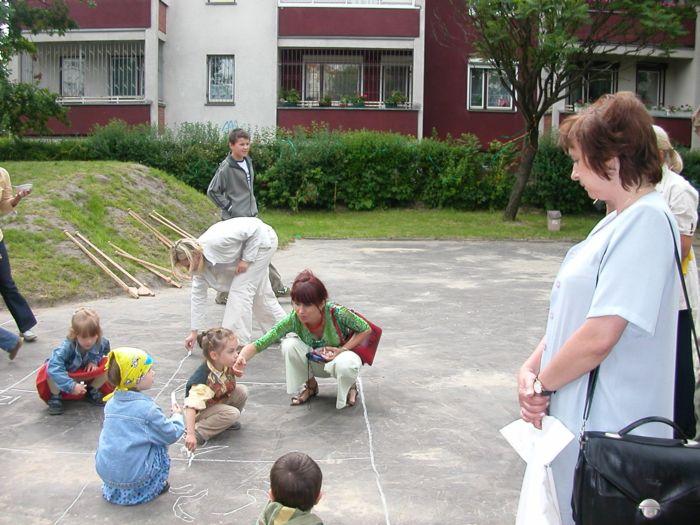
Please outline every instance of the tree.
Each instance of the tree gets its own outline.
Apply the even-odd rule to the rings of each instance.
[[[0,132],[16,135],[28,130],[40,132],[48,132],[46,124],[51,116],[67,123],[66,111],[57,101],[57,95],[47,90],[38,87],[37,82],[31,83],[12,82],[9,77],[9,63],[13,56],[25,52],[31,54],[36,51],[35,44],[28,39],[22,31],[29,31],[32,35],[40,32],[62,35],[68,30],[77,28],[77,24],[69,17],[69,7],[66,0],[0,0]]]
[[[698,0],[659,1],[655,0],[450,0],[454,5],[465,35],[480,58],[487,60],[495,67],[504,86],[509,92],[524,122],[521,154],[516,173],[516,180],[504,213],[505,220],[515,220],[522,196],[529,178],[539,141],[539,124],[544,115],[556,102],[565,98],[570,88],[587,76],[595,75],[597,63],[603,54],[668,55],[685,33],[684,21],[695,19]]]

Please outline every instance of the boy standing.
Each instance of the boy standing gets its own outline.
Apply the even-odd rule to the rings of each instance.
[[[221,209],[221,219],[225,220],[237,217],[257,217],[258,209],[254,191],[254,172],[252,160],[249,155],[250,145],[250,134],[241,128],[236,128],[229,133],[228,141],[230,152],[220,165],[210,183],[207,192],[208,197]],[[279,272],[270,264],[269,271],[269,276],[273,290],[277,296],[286,295],[289,290],[283,285]],[[217,303],[225,304],[227,298],[217,297]]]
[[[269,494],[270,500],[258,520],[257,525],[323,525],[321,519],[310,512],[313,507],[321,498],[322,473],[317,463],[306,454],[299,452],[290,452],[277,459],[270,472],[270,489]]]

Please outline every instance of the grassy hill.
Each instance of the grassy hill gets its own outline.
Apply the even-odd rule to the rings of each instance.
[[[107,244],[111,241],[136,256],[169,266],[166,248],[156,240],[155,236],[128,215],[129,208],[146,218],[153,209],[196,236],[218,219],[215,207],[204,195],[160,171],[135,164],[112,162],[5,162],[1,165],[9,171],[13,185],[31,182],[34,186],[32,194],[21,202],[16,213],[0,218],[0,227],[3,231],[15,279],[20,289],[34,305],[61,302],[76,298],[84,299],[123,292],[64,235],[63,230],[79,231],[111,257],[115,251]],[[136,265],[114,256],[128,271],[155,288],[162,286],[158,278]],[[174,241],[178,236],[173,232],[162,226],[160,231]]]
[[[145,218],[153,209],[196,236],[220,218],[214,205],[202,194],[164,172],[137,164],[112,161],[75,162],[71,161],[49,161],[45,162],[0,162],[9,172],[14,185],[30,182],[34,184],[33,193],[18,206],[17,213],[0,218],[16,281],[32,305],[44,305],[124,293],[63,234],[63,230],[79,231],[111,256],[115,251],[107,244],[111,241],[136,256],[169,266],[166,248],[147,230],[127,215],[130,208]],[[561,232],[547,232],[545,215],[541,211],[521,212],[516,223],[503,223],[499,211],[464,212],[446,209],[391,209],[366,212],[322,212],[308,211],[297,213],[273,210],[264,211],[260,217],[275,228],[282,247],[296,238],[491,239],[577,240],[583,238],[600,217],[596,216],[566,216]],[[113,258],[153,289],[167,285],[140,267],[118,257]],[[172,241],[178,237],[165,227],[158,227]]]

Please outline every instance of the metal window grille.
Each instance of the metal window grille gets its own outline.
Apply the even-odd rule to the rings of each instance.
[[[114,102],[140,100],[144,100],[144,46],[142,41],[112,41],[106,42],[56,43],[38,43],[36,54],[30,55],[25,53],[20,56],[20,77],[23,82],[35,82],[41,87],[59,94],[61,102],[82,103],[93,101],[109,101]]]
[[[208,57],[208,102],[229,103],[234,102],[234,56],[230,55],[212,55]]]
[[[399,93],[400,106],[409,108],[412,104],[413,55],[411,50],[343,49],[319,49],[315,48],[301,49],[281,48],[279,52],[278,66],[279,70],[279,100],[282,105],[299,105],[307,107],[359,104],[369,107],[382,107],[392,94]]]

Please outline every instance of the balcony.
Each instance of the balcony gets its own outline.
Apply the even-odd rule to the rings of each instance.
[[[151,0],[99,0],[94,7],[88,2],[77,0],[67,0],[70,16],[78,25],[80,29],[122,29],[149,28],[151,24]]]
[[[305,1],[293,0],[279,0],[278,21],[279,37],[334,37],[383,38],[416,38],[420,36],[420,11],[413,0],[342,0],[338,1],[320,0]]]
[[[410,109],[412,105],[413,59],[412,50],[388,50],[320,49],[311,48],[307,49],[279,49],[279,105],[283,107],[376,109],[397,108]]]
[[[412,90],[413,80],[413,58],[411,50],[343,49],[279,49],[279,62],[278,125],[288,128],[299,126],[311,126],[314,122],[327,124],[331,128],[359,129],[363,128],[397,132],[416,135],[418,107],[413,102]]]
[[[59,95],[59,101],[64,104],[76,105],[87,104],[124,104],[145,103],[144,84],[144,41],[102,41],[98,42],[64,43],[40,43],[34,56],[24,54],[20,56],[20,79],[24,82],[33,82]]]
[[[410,8],[415,7],[415,0],[278,0],[278,7],[335,7],[386,8]]]

